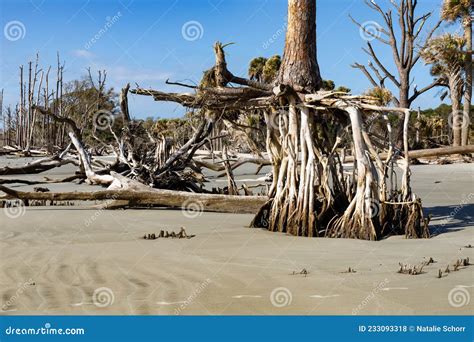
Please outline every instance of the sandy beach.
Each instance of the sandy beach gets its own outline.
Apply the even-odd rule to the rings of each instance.
[[[463,267],[437,279],[439,269],[444,270],[462,257],[474,261],[474,249],[465,247],[474,244],[474,197],[473,192],[474,170],[471,163],[436,166],[419,165],[412,167],[412,184],[416,193],[422,198],[426,213],[433,215],[431,226],[433,237],[429,239],[407,240],[399,236],[375,242],[357,240],[296,237],[247,228],[253,215],[209,213],[190,213],[179,210],[150,209],[136,210],[98,210],[90,203],[75,207],[29,207],[19,217],[11,218],[2,210],[0,214],[0,276],[2,315],[35,314],[64,314],[79,315],[88,314],[229,315],[238,314],[261,315],[337,315],[366,314],[397,315],[463,315],[473,313],[474,266]],[[161,229],[177,231],[183,226],[194,238],[146,240],[142,238],[145,233],[157,233]],[[398,274],[399,263],[418,264],[433,259],[420,275]],[[265,168],[255,177],[253,165],[236,170],[237,182],[262,177],[268,172]],[[69,175],[74,168],[66,166],[44,174],[24,176],[25,179],[40,179],[46,175],[54,178]],[[91,190],[89,185],[46,184],[52,191],[69,190]],[[33,186],[11,185],[15,189],[30,190]]]

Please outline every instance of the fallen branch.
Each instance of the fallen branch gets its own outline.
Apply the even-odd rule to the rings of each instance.
[[[231,165],[231,169],[234,170],[239,167],[247,163],[252,163],[261,166],[271,165],[271,161],[267,159],[259,158],[244,158],[246,159],[241,159],[236,161],[235,163]],[[225,171],[225,169],[224,165],[218,165],[213,163],[205,162],[206,161],[199,159],[201,160],[194,160],[195,164],[200,167],[206,168],[211,170],[219,172],[220,171]],[[217,176],[221,177],[225,175],[225,173],[222,173]]]
[[[467,146],[447,147],[429,149],[417,150],[413,150],[408,152],[408,156],[411,158],[421,158],[439,156],[449,155],[456,154],[467,154],[474,153],[474,145],[465,145]],[[354,162],[354,157],[352,156],[346,156],[344,162]],[[382,159],[386,159],[388,153],[380,153],[379,156]]]
[[[95,184],[110,185],[115,179],[112,175],[100,175],[93,171],[90,163],[90,159],[83,147],[80,140],[74,132],[75,131],[70,131],[69,136],[79,155],[81,161],[81,165],[83,166],[88,183]]]
[[[30,174],[35,174],[43,172],[58,167],[68,164],[73,164],[78,166],[80,164],[76,160],[68,159],[57,159],[57,157],[52,157],[40,162],[33,162],[20,167],[10,167],[6,166],[0,169],[0,175],[7,175]]]
[[[34,105],[33,104],[32,109],[37,111],[43,115],[49,116],[53,118],[54,121],[67,124],[76,135],[80,140],[82,136],[82,135],[81,131],[77,125],[75,121],[69,118],[60,116],[56,114],[49,110],[39,106]]]

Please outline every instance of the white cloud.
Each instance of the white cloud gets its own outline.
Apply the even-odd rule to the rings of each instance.
[[[78,49],[73,51],[73,54],[77,57],[83,58],[90,59],[94,57],[94,54],[87,50],[82,49]]]

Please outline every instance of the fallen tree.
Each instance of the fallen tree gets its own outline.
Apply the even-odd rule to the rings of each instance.
[[[232,171],[239,167],[248,163],[254,164],[258,165],[258,169],[264,166],[271,165],[271,161],[269,159],[259,158],[244,158],[236,160],[230,167]],[[205,161],[201,159],[195,159],[194,162],[198,167],[205,168],[209,169],[213,171],[225,171],[224,165],[220,165],[215,163],[210,163]],[[226,172],[218,174],[218,177],[224,176]]]
[[[212,120],[202,120],[199,126],[191,137],[183,146],[173,149],[168,146],[165,138],[154,136],[142,126],[142,122],[131,121],[128,112],[128,101],[127,97],[129,85],[121,91],[120,106],[124,120],[122,129],[118,132],[114,131],[110,123],[114,121],[109,112],[99,112],[95,114],[94,131],[99,127],[104,130],[109,130],[114,139],[113,143],[102,141],[94,132],[93,136],[95,140],[115,154],[115,162],[95,171],[92,165],[92,157],[82,140],[82,130],[71,118],[63,118],[50,110],[37,106],[33,107],[41,114],[47,116],[60,123],[66,124],[69,129],[68,134],[72,144],[77,152],[77,161],[89,184],[96,184],[121,188],[117,178],[110,175],[110,171],[118,171],[128,177],[153,188],[184,190],[198,192],[202,192],[200,181],[200,175],[195,175],[196,168],[191,161],[197,149],[207,142],[207,137],[212,127]]]
[[[15,184],[36,185],[48,183],[64,183],[71,182],[77,179],[81,179],[85,178],[85,175],[79,173],[62,179],[52,179],[48,177],[44,177],[44,180],[37,181],[33,181],[22,179],[0,179],[0,184]]]
[[[416,150],[408,151],[408,156],[411,158],[419,158],[436,157],[452,155],[461,154],[470,154],[474,153],[474,145],[465,145],[467,146],[447,147],[436,148],[430,149]],[[345,162],[354,162],[354,156],[346,156],[344,159]],[[378,154],[380,159],[386,159],[389,153],[384,152]]]
[[[4,192],[6,196],[0,198],[0,200],[19,199],[28,204],[28,201],[88,201],[128,201],[128,207],[147,206],[153,206],[175,208],[181,208],[185,210],[200,211],[206,211],[230,213],[247,213],[254,214],[268,199],[264,196],[239,196],[200,194],[186,192],[154,189],[144,190],[131,189],[121,190],[108,190],[88,192],[29,192],[17,191],[0,185],[0,191]]]
[[[75,160],[71,159],[59,159],[56,157],[51,157],[41,161],[36,161],[26,165],[18,167],[12,167],[6,166],[0,169],[0,175],[10,175],[31,174],[35,174],[43,172],[58,167],[69,164],[77,165],[78,167],[79,163]]]
[[[69,164],[73,164],[79,166],[79,161],[74,158],[66,157],[70,148],[70,144],[60,153],[56,154],[52,156],[41,158],[28,163],[26,165],[18,167],[10,167],[6,166],[0,169],[0,175],[7,175],[30,174],[35,174],[39,173],[58,167]]]

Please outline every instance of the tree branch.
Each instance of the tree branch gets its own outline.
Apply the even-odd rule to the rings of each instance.
[[[371,44],[368,42],[367,44],[369,48],[369,51],[365,49],[362,49],[370,56],[371,56],[376,63],[379,67],[390,80],[398,87],[400,87],[400,82],[396,79],[394,75],[390,73],[387,69],[381,62],[377,56]]]
[[[354,19],[350,14],[349,17],[353,23],[366,33],[368,35],[375,39],[376,39],[385,44],[390,45],[390,42],[387,40],[382,38],[381,35],[377,34],[374,33],[370,31],[365,27]],[[377,26],[376,28],[377,32],[382,33],[388,35],[388,32],[380,26]]]
[[[195,89],[199,87],[192,85],[190,85],[178,82],[170,82],[168,78],[165,82],[166,84],[173,85],[177,85],[185,87]]]
[[[82,135],[81,131],[76,124],[76,122],[70,118],[64,117],[59,116],[51,111],[41,107],[40,106],[32,105],[32,109],[35,110],[39,111],[41,114],[46,115],[52,117],[55,121],[63,123],[65,123],[70,126],[70,127],[74,132],[79,139],[83,136]]]
[[[442,85],[443,83],[441,79],[436,79],[435,81],[419,90],[415,87],[413,95],[409,98],[409,102],[412,103],[418,96],[435,87],[438,86]]]
[[[377,87],[379,86],[367,69],[364,65],[357,63],[355,63],[350,66],[352,67],[361,70],[373,86],[373,87]]]

